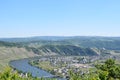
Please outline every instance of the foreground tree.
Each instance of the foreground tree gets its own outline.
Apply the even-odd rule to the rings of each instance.
[[[6,67],[4,71],[0,73],[0,80],[57,80],[55,79],[51,79],[39,78],[35,77],[37,78],[31,76],[29,73],[27,77],[21,77],[18,72],[13,70],[9,67],[7,67],[7,69]]]
[[[120,65],[115,64],[115,60],[111,59],[109,59],[104,62],[105,63],[95,65],[95,67],[98,69],[96,71],[92,71],[88,74],[83,74],[70,72],[70,80],[120,80]]]
[[[104,64],[102,64],[96,65],[96,67],[98,70],[99,78],[102,80],[111,80],[120,79],[120,65],[115,64],[115,60],[111,59],[107,59],[109,60],[106,60]]]

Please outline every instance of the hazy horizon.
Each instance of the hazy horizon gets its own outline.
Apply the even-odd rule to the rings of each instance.
[[[12,38],[21,37],[48,36],[99,36],[116,37],[120,37],[120,7],[119,2],[120,4],[120,0],[88,0],[84,1],[78,0],[72,1],[74,0],[59,0],[61,1],[55,0],[46,0],[42,1],[38,0],[35,1],[31,0],[0,0],[0,38]]]
[[[86,36],[82,35],[78,36],[79,35],[75,36],[76,35],[72,36],[68,35],[70,36],[60,36],[52,35],[54,36],[50,35],[51,36],[44,35],[46,36],[27,36],[19,37],[21,36],[15,37],[0,37],[0,39],[1,39],[5,38],[3,39],[7,38],[5,39],[9,38],[7,39],[12,38],[30,38],[43,37],[67,37],[65,38],[70,37],[109,37],[107,38],[111,37],[115,38],[120,37],[120,36]]]

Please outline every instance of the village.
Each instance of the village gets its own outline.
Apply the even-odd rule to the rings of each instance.
[[[99,56],[94,56],[90,57],[86,56],[58,56],[58,57],[56,56],[54,57],[45,57],[35,60],[31,61],[30,64],[37,67],[47,71],[55,75],[66,78],[68,75],[69,77],[69,72],[71,71],[75,73],[78,73],[82,75],[82,74],[86,74],[89,73],[89,69],[92,68],[94,68],[94,64],[97,63],[98,60],[103,59]]]

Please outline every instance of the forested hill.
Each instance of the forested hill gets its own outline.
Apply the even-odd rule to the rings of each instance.
[[[84,48],[79,46],[73,45],[75,44],[71,45],[67,45],[70,43],[62,44],[65,42],[57,42],[59,43],[52,41],[53,42],[45,41],[47,42],[42,44],[30,43],[13,43],[0,41],[0,49],[1,47],[0,53],[3,54],[2,52],[3,50],[1,49],[5,48],[3,49],[7,51],[5,51],[9,56],[9,51],[6,50],[10,49],[9,50],[13,49],[18,51],[14,51],[16,52],[22,50],[27,53],[29,53],[29,52],[33,54],[33,53],[37,55],[74,55],[89,56],[98,55],[93,49],[89,48]],[[20,52],[18,52],[19,54],[17,55],[20,55]]]
[[[52,55],[52,54],[61,55],[74,55],[87,56],[93,56],[98,55],[95,51],[90,48],[82,48],[78,46],[70,45],[46,45],[42,46],[38,48],[32,48],[34,47],[30,48],[30,47],[26,49],[30,51],[31,49],[34,53],[39,54]]]
[[[0,46],[11,47],[23,48],[27,50],[28,52],[31,51],[36,54],[41,55],[41,54],[44,55],[73,55],[97,55],[101,53],[100,51],[101,49],[110,50],[120,50],[120,38],[118,37],[94,37],[84,36],[68,37],[58,37],[50,36],[52,37],[48,36],[50,37],[44,36],[46,37],[39,37],[23,38],[13,38],[0,39],[1,40],[0,42]]]
[[[32,54],[34,53],[36,55],[73,55],[88,56],[96,56],[101,54],[102,53],[104,52],[101,52],[101,48],[100,50],[96,48],[88,47],[82,47],[78,44],[75,44],[78,42],[73,42],[75,43],[68,41],[64,40],[66,41],[61,40],[63,41],[37,41],[33,42],[35,41],[31,42],[22,42],[18,43],[20,42],[15,43],[11,42],[5,42],[1,41],[0,44],[1,47],[4,47],[5,50],[10,49],[18,50],[14,52],[16,52],[19,51],[23,53],[25,52],[28,53],[32,53]],[[5,51],[7,52],[6,56],[8,54],[9,56],[9,52]],[[23,50],[23,52],[21,51],[19,50]],[[29,54],[27,55],[32,55],[30,54]],[[0,53],[2,53],[1,51]],[[106,51],[105,53],[107,53]],[[6,48],[8,49],[5,49]]]
[[[87,48],[97,48],[101,49],[104,48],[110,50],[120,50],[120,38],[116,38],[104,37],[106,38],[102,37],[101,38],[99,37],[92,37],[94,38],[90,37],[88,38],[79,38],[66,40],[69,42],[75,45],[76,45]]]
[[[57,36],[43,36],[41,37],[37,37],[21,38],[1,38],[0,41],[10,42],[15,43],[21,43],[19,44],[21,47],[21,44],[25,46],[25,45],[29,46],[28,45],[36,46],[34,47],[38,46],[45,45],[52,45],[50,44],[59,45],[57,44],[62,45],[75,45],[86,48],[97,48],[101,49],[103,48],[111,50],[120,50],[120,37],[100,37],[92,36],[94,37],[86,36],[79,36],[65,37],[59,36],[61,37]]]
[[[10,46],[8,47],[12,46],[10,47],[15,46],[17,46],[15,45],[17,44],[8,42],[0,41],[0,46],[7,46],[5,47]]]

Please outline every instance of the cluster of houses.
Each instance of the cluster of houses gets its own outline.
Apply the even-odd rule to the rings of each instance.
[[[93,64],[89,64],[89,63],[93,63],[98,60],[104,60],[110,57],[111,56],[103,56],[105,57],[97,56],[92,56],[88,57],[84,56],[79,57],[73,56],[62,56],[58,57],[54,56],[56,57],[44,57],[39,59],[39,62],[44,61],[49,61],[51,66],[55,67],[57,67],[53,69],[53,71],[55,74],[59,74],[63,76],[64,77],[68,76],[69,71],[71,70],[75,73],[79,72],[80,74],[89,73],[89,68],[91,68],[95,66]]]
[[[44,56],[44,58],[40,58],[39,60],[40,62],[43,61],[48,61],[51,63],[49,64],[53,66],[54,67],[58,67],[53,70],[55,74],[59,74],[63,76],[63,77],[68,76],[68,74],[71,69],[76,73],[77,72],[80,72],[80,75],[81,74],[82,74],[86,71],[81,71],[81,72],[80,71],[80,69],[85,68],[87,71],[88,69],[88,68],[92,67],[86,64],[89,62],[88,58],[84,57],[83,57],[80,59],[77,58],[72,56],[68,56],[62,57],[64,56],[60,57],[49,57],[45,58]]]

